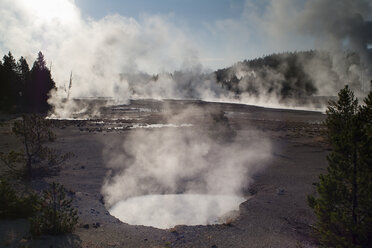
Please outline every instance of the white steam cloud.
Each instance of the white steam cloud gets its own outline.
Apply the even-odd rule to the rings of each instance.
[[[232,208],[226,201],[238,202],[233,208],[237,208],[244,189],[252,182],[252,176],[258,171],[264,168],[271,156],[271,144],[268,139],[252,130],[244,134],[244,139],[240,136],[233,138],[231,129],[226,122],[208,117],[209,114],[193,107],[168,119],[166,123],[178,123],[183,120],[198,119],[210,124],[204,127],[195,125],[184,128],[168,128],[149,130],[136,130],[130,133],[122,145],[112,144],[108,146],[105,153],[108,161],[107,166],[111,169],[102,190],[107,208],[115,206],[113,210],[118,217],[123,216],[123,221],[138,224],[154,225],[160,227],[171,227],[172,223],[181,224],[189,216],[196,216],[197,219],[189,219],[194,224],[207,224],[213,214],[220,214],[219,209]],[[150,217],[144,219],[144,223],[141,215],[137,215],[135,211],[118,213],[116,204],[129,199],[124,209],[130,209],[132,205],[138,203],[138,196],[153,195],[141,200],[140,209],[154,209],[150,206],[157,206],[158,216],[151,216],[153,212],[143,212],[142,216],[149,214]],[[198,206],[199,214],[193,215],[192,209],[180,211],[177,202],[181,199],[173,194],[183,194],[188,195],[181,200],[188,202],[184,206]],[[172,195],[165,199],[166,204],[159,209],[158,202],[151,201],[159,195]],[[197,199],[204,198],[199,195],[212,195],[203,202],[198,203]],[[212,204],[216,211],[206,211]]]
[[[368,0],[341,0],[337,1],[331,0],[317,0],[307,1],[285,0],[281,1],[269,0],[263,12],[259,16],[251,11],[255,9],[249,1],[247,1],[244,18],[255,23],[268,39],[271,45],[277,44],[281,49],[292,40],[299,39],[302,43],[307,44],[311,41],[313,47],[320,50],[329,52],[331,56],[331,64],[324,63],[324,57],[318,56],[310,61],[304,61],[303,67],[309,75],[314,81],[320,95],[334,95],[344,84],[359,83],[355,90],[361,90],[368,91],[370,81],[372,77],[372,51],[367,49],[367,45],[372,39],[372,2]],[[350,52],[354,52],[358,55],[350,59]]]
[[[5,54],[9,49],[16,57],[25,56],[30,63],[39,50],[44,53],[52,69],[52,74],[60,90],[53,93],[50,101],[55,107],[55,117],[69,117],[72,112],[79,112],[82,108],[72,101],[64,102],[67,94],[71,70],[73,78],[71,98],[90,97],[109,97],[120,103],[127,103],[130,98],[188,98],[218,101],[236,101],[270,106],[283,105],[276,93],[267,94],[263,86],[270,84],[274,91],[280,91],[282,87],[278,82],[282,82],[285,63],[276,71],[263,68],[260,72],[255,68],[234,66],[231,74],[247,78],[240,82],[239,88],[246,89],[253,79],[259,87],[258,95],[244,94],[238,97],[219,86],[212,72],[207,70],[200,63],[208,52],[208,46],[201,47],[184,29],[173,24],[173,15],[144,15],[138,19],[117,15],[109,15],[99,20],[84,18],[73,0],[57,0],[53,1],[39,0],[1,0],[0,5],[0,32],[5,35],[0,36],[0,50]],[[226,44],[219,47],[218,53],[228,61],[263,55],[263,47],[268,48],[275,52],[287,50],[315,48],[330,52],[331,59],[329,64],[321,55],[306,61],[298,61],[306,73],[314,82],[318,95],[333,95],[346,83],[355,84],[355,88],[367,91],[371,77],[371,51],[367,49],[367,42],[371,40],[371,26],[365,22],[371,18],[371,3],[367,0],[320,0],[304,1],[288,0],[278,1],[274,0],[254,1],[246,0],[244,6],[242,15],[235,19],[219,20],[214,23],[205,24],[202,29],[219,43]],[[356,59],[347,58],[346,49],[357,53]],[[262,51],[262,54],[252,54],[252,51]],[[269,75],[263,79],[262,74]]]
[[[100,20],[86,19],[82,18],[80,11],[72,0],[61,0],[51,1],[1,0],[0,5],[0,13],[2,17],[0,21],[0,31],[3,35],[0,40],[4,54],[10,49],[15,55],[24,56],[32,60],[40,49],[52,64],[52,74],[59,87],[68,86],[71,70],[73,74],[73,89],[71,93],[71,97],[113,97],[124,101],[129,98],[130,91],[126,81],[120,78],[121,73],[134,73],[145,72],[151,74],[166,71],[172,71],[188,66],[197,64],[197,53],[192,41],[168,20],[168,16],[143,16],[141,21],[117,15],[109,15]]]
[[[238,19],[219,20],[213,25],[207,27],[216,35],[221,33],[228,37],[237,37],[231,41],[227,40],[233,50],[241,51],[246,44],[255,39],[262,41],[260,46],[254,45],[252,51],[262,51],[262,54],[256,54],[252,56],[261,56],[264,52],[261,47],[270,47],[273,52],[316,49],[319,51],[308,56],[297,54],[296,61],[298,70],[303,71],[306,77],[289,79],[285,77],[290,62],[287,58],[291,54],[282,54],[278,59],[280,65],[272,67],[263,64],[259,67],[244,63],[237,63],[228,71],[226,81],[232,81],[234,90],[242,91],[239,97],[240,102],[273,107],[286,105],[295,106],[299,102],[283,101],[282,91],[285,85],[290,85],[293,89],[299,86],[299,93],[304,89],[305,79],[309,78],[316,91],[315,96],[334,96],[345,84],[349,84],[358,95],[363,96],[369,89],[369,83],[372,78],[372,49],[368,49],[368,42],[372,42],[372,2],[367,0],[342,0],[338,1],[328,0],[299,1],[293,0],[282,0],[252,1],[246,0],[242,16]],[[311,108],[316,108],[316,106],[307,105]]]

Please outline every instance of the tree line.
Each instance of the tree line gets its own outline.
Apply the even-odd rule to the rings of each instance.
[[[49,94],[51,90],[57,88],[51,74],[51,70],[47,66],[46,61],[42,52],[39,52],[37,58],[33,64],[31,70],[25,58],[21,57],[17,62],[10,51],[7,55],[4,55],[3,59],[0,63],[0,111],[8,113],[31,112],[36,113],[34,112],[40,113],[47,112],[51,107],[48,103]]]
[[[315,82],[313,78],[309,73],[309,67],[315,60],[324,69],[332,80],[332,82],[324,81],[324,84],[336,83],[342,81],[338,74],[333,70],[333,60],[330,53],[323,51],[312,50],[310,51],[288,52],[273,54],[250,60],[245,60],[237,63],[230,67],[215,71],[215,75],[218,83],[225,89],[239,95],[242,93],[247,93],[253,96],[258,96],[261,94],[270,95],[274,95],[280,99],[293,98],[300,98],[310,96],[319,93]],[[359,65],[361,62],[360,56],[356,53],[349,51],[345,53],[344,61],[346,69],[355,64]],[[348,82],[352,88],[358,89],[360,84],[360,79],[349,74]]]

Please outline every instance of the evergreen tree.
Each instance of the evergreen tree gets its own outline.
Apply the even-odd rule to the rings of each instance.
[[[0,61],[0,110],[4,110],[4,105],[5,99],[6,93],[5,95],[6,89],[5,76],[4,70],[3,68],[3,64],[1,60]]]
[[[361,135],[360,143],[358,147],[359,151],[360,161],[358,180],[359,189],[360,193],[358,200],[358,206],[360,218],[359,231],[359,235],[372,247],[372,178],[372,90],[369,94],[364,100],[364,105],[360,108],[360,112],[358,116],[361,124],[359,128]],[[371,82],[371,90],[372,88],[372,80]]]
[[[40,210],[36,215],[30,219],[30,230],[33,235],[38,236],[44,234],[58,235],[62,234],[71,233],[74,229],[78,221],[77,210],[71,206],[72,204],[72,200],[66,196],[66,189],[62,185],[53,182],[48,190],[45,190],[41,199],[41,206]]]
[[[58,166],[63,163],[73,155],[70,153],[62,154],[56,150],[46,145],[47,143],[52,142],[57,138],[52,131],[52,123],[41,116],[33,114],[31,115],[24,115],[21,120],[15,121],[13,125],[12,131],[20,140],[23,146],[21,151],[11,151],[7,153],[0,152],[0,161],[5,165],[18,177],[28,179],[30,180],[38,176],[43,176],[47,175],[51,172],[58,170]]]
[[[21,57],[17,63],[17,72],[19,80],[20,92],[20,98],[19,102],[20,110],[25,110],[25,108],[27,101],[27,96],[28,98],[27,91],[28,93],[27,88],[29,86],[30,82],[30,77],[31,77],[30,73],[30,69],[28,64],[25,58],[23,57]]]
[[[31,72],[31,81],[29,86],[27,89],[28,100],[28,104],[30,108],[30,111],[35,112],[42,112],[49,111],[50,107],[47,101],[49,97],[49,92],[55,88],[55,83],[52,78],[50,70],[47,68],[43,53],[39,52],[38,57],[34,63]]]
[[[6,111],[12,111],[16,108],[17,102],[19,98],[19,91],[20,89],[18,83],[18,76],[16,72],[17,67],[16,66],[16,62],[11,52],[7,53],[9,54],[3,57],[3,61],[1,73],[2,75],[0,85],[1,83],[1,96],[1,108]]]
[[[366,99],[366,106],[362,107],[358,106],[358,102],[351,90],[347,86],[340,91],[338,101],[330,101],[327,113],[327,117],[325,123],[327,127],[328,138],[333,150],[327,158],[329,165],[327,169],[328,174],[319,176],[320,181],[317,185],[317,189],[318,197],[308,196],[309,204],[313,209],[318,218],[316,228],[322,245],[328,247],[368,247],[372,242],[372,213],[370,212],[372,199],[371,144],[371,117],[370,119],[372,97],[371,92]]]

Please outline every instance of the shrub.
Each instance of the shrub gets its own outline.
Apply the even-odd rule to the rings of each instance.
[[[0,219],[6,219],[27,218],[33,216],[38,209],[38,199],[37,195],[32,193],[27,195],[23,197],[18,196],[13,188],[9,184],[6,180],[0,179]]]
[[[61,185],[53,182],[50,186],[50,188],[44,191],[40,201],[40,210],[37,215],[30,219],[31,224],[30,229],[31,233],[35,236],[38,236],[44,234],[57,235],[62,234],[69,233],[73,231],[78,221],[77,210],[70,206],[72,201],[66,197],[66,192],[65,188]]]
[[[56,150],[48,147],[45,143],[54,141],[56,139],[56,135],[52,131],[51,122],[38,115],[33,114],[31,115],[24,115],[21,120],[15,121],[12,130],[15,135],[19,138],[23,145],[23,149],[19,151],[12,151],[8,153],[1,153],[0,156],[1,161],[14,173],[19,176],[31,179],[36,176],[45,175],[52,168],[66,161],[72,154],[68,153],[60,155]]]

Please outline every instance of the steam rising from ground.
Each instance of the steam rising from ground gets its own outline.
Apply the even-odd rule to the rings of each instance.
[[[283,20],[287,20],[286,23],[292,22],[296,24],[285,26],[291,28],[296,32],[303,34],[314,39],[318,48],[331,52],[332,58],[332,70],[336,72],[343,84],[352,82],[357,78],[364,88],[369,82],[372,76],[371,66],[372,64],[372,52],[367,50],[367,45],[372,39],[372,27],[371,22],[365,22],[372,19],[372,3],[367,0],[360,0],[356,1],[350,0],[342,0],[338,1],[328,0],[317,0],[313,1],[307,1],[303,9],[288,18],[286,14],[280,11],[278,7],[278,3],[272,3],[272,7],[276,10],[277,15],[272,16],[272,28]],[[318,59],[308,66],[314,76],[316,77],[317,72],[323,72]],[[351,64],[346,57],[345,50],[356,52],[361,60],[356,59]],[[334,82],[328,73],[327,78],[331,85],[327,85],[323,79],[323,85],[317,85],[320,89],[329,87],[327,94],[332,92],[332,85]],[[288,7],[295,1],[285,1],[284,7]],[[342,84],[337,86],[342,88]],[[275,19],[280,21],[274,22]]]
[[[285,45],[296,39],[307,45],[313,43],[312,47],[322,51],[309,58],[298,56],[297,66],[312,80],[313,86],[317,89],[316,96],[332,96],[342,88],[345,84],[349,84],[357,94],[362,95],[369,91],[369,83],[372,78],[372,50],[367,48],[367,44],[372,42],[372,2],[367,0],[341,0],[337,1],[331,0],[318,0],[308,1],[286,0],[282,1],[270,0],[265,2],[265,8],[261,12],[251,0],[246,2],[245,9],[241,20],[232,22],[226,19],[229,28],[234,30],[238,28],[244,33],[248,33],[254,28],[267,46],[272,46],[274,50],[282,52]],[[275,69],[265,66],[259,68],[240,63],[235,64],[230,71],[230,78],[235,77],[239,79],[238,89],[245,89],[249,87],[254,87],[258,90],[258,94],[246,94],[241,97],[242,102],[273,103],[280,104],[280,94],[283,83],[292,85],[297,82],[292,82],[284,78],[284,72],[289,65],[284,53],[281,64]]]
[[[43,51],[52,65],[52,73],[59,87],[68,87],[71,70],[73,74],[73,89],[70,97],[112,97],[125,102],[129,97],[130,91],[128,87],[127,80],[120,77],[121,73],[136,73],[145,72],[151,74],[163,71],[171,71],[198,65],[196,48],[183,32],[172,24],[170,16],[143,16],[141,20],[115,15],[109,15],[99,20],[87,19],[82,17],[80,11],[72,0],[42,1],[32,2],[21,0],[1,0],[0,5],[0,13],[2,17],[0,21],[0,30],[3,35],[0,39],[3,50],[8,49],[12,51],[18,56],[25,55],[29,62],[34,58],[39,50]],[[46,11],[33,11],[39,7]],[[64,98],[67,92],[59,92]],[[52,15],[45,18],[45,12]]]
[[[195,108],[187,110],[168,119],[169,123],[175,123],[192,117],[195,121],[195,115],[199,116],[208,125],[203,127],[169,128],[150,130],[133,130],[120,146],[115,145],[107,148],[105,153],[108,161],[107,165],[111,170],[102,189],[106,205],[109,208],[122,201],[135,197],[147,195],[161,195],[177,194],[200,195],[213,195],[217,197],[206,197],[211,201],[200,204],[198,224],[207,224],[206,221],[210,219],[211,212],[206,211],[203,206],[209,207],[213,203],[215,209],[225,209],[227,203],[222,199],[242,196],[243,191],[252,181],[252,176],[258,171],[263,169],[270,156],[271,145],[268,139],[252,131],[243,138],[238,136],[234,138],[230,127],[223,118],[216,122],[208,114]],[[159,218],[155,222],[168,226],[172,225],[163,221],[170,218],[175,212],[167,212],[168,207],[160,210],[163,214],[155,218]],[[185,207],[195,204],[199,206],[195,201],[198,197],[184,197]],[[136,219],[138,225],[140,216],[135,211],[126,214],[128,221]],[[141,203],[141,209],[151,209],[154,203],[144,200]],[[187,210],[176,212],[179,214],[181,220],[191,213]],[[180,200],[176,197],[171,197],[165,201],[169,204],[173,200]],[[176,207],[176,201],[171,205]],[[150,214],[144,212],[143,215]],[[134,198],[133,202],[137,202]],[[237,205],[233,208],[237,209]]]
[[[55,107],[55,117],[70,117],[71,113],[82,111],[82,107],[70,100],[62,101],[68,94],[71,98],[90,97],[111,97],[117,103],[127,103],[130,98],[154,98],[158,99],[173,98],[188,98],[218,101],[235,101],[258,104],[268,106],[282,106],[277,93],[266,94],[267,89],[260,90],[257,95],[245,94],[238,97],[225,89],[221,88],[213,74],[202,65],[199,58],[208,49],[195,42],[196,38],[186,32],[183,27],[175,26],[172,15],[144,15],[138,19],[117,15],[109,15],[99,20],[84,18],[73,0],[38,1],[12,0],[1,0],[0,5],[0,33],[7,34],[0,37],[0,49],[4,54],[10,49],[17,57],[24,55],[30,63],[39,50],[43,51],[51,67],[53,76],[59,89],[53,93],[50,101]],[[294,50],[301,44],[329,52],[331,56],[331,63],[325,63],[323,56],[317,56],[309,61],[297,61],[313,81],[319,95],[334,95],[346,83],[352,83],[367,92],[371,75],[371,51],[367,49],[367,42],[371,40],[371,25],[365,23],[371,16],[371,3],[367,0],[315,0],[309,1],[283,0],[253,1],[245,0],[244,10],[240,18],[223,20],[207,24],[205,31],[217,36],[216,39],[227,43],[218,52],[222,54],[230,61],[231,54],[243,54],[243,60],[256,48],[248,45],[256,38],[273,51]],[[277,70],[257,69],[235,65],[231,70],[232,75],[239,77],[256,75],[255,82],[259,85],[264,81],[269,81],[275,92],[280,92],[282,86],[278,84],[283,78],[282,68],[287,67],[284,62]],[[345,50],[356,51],[358,59],[348,59]],[[73,76],[71,92],[67,92],[71,70]],[[244,79],[239,87],[244,88],[248,81]],[[262,74],[270,75],[263,79]]]

